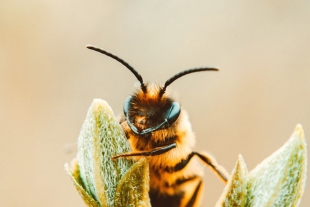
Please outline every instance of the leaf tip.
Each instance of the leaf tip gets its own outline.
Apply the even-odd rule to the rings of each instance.
[[[304,139],[304,132],[301,124],[297,124],[297,126],[295,128],[295,134],[302,139]]]

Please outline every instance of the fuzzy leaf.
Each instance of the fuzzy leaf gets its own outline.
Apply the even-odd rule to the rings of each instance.
[[[141,158],[138,162],[133,165],[125,175],[120,182],[117,187],[115,197],[115,207],[121,207],[125,206],[130,207],[151,207],[150,203],[149,194],[148,195],[149,189],[149,167],[148,162],[145,158]]]
[[[216,207],[222,206],[229,207],[276,207],[299,206],[300,201],[305,187],[307,163],[307,149],[303,131],[301,125],[297,125],[293,134],[289,140],[279,149],[266,159],[253,170],[249,173],[247,173],[246,165],[240,155],[239,159],[230,179],[219,201],[217,202]]]
[[[248,184],[248,193],[246,206],[256,207],[269,206],[298,206],[305,187],[306,174],[307,156],[306,143],[301,125],[297,125],[294,132],[289,140],[278,150],[265,160],[252,171],[249,173]]]
[[[99,99],[95,99],[89,109],[87,115],[86,119],[83,124],[78,141],[78,162],[80,171],[80,175],[83,185],[88,193],[90,195],[103,206],[113,206],[114,200],[114,196],[117,184],[133,164],[135,162],[130,159],[121,159],[111,160],[111,156],[130,151],[130,147],[128,142],[121,127],[118,123],[109,105],[104,101]]]
[[[244,204],[246,200],[246,190],[248,171],[245,163],[243,158],[240,154],[237,163],[227,184],[221,197],[218,202],[217,201],[216,207],[232,207],[230,206],[239,207],[244,206]]]
[[[80,177],[79,168],[77,162],[77,160],[73,160],[70,167],[68,163],[65,164],[65,169],[67,173],[71,179],[73,183],[80,195],[83,199],[85,203],[88,207],[100,207],[99,203],[92,198],[92,196],[87,193],[83,187],[81,181]]]

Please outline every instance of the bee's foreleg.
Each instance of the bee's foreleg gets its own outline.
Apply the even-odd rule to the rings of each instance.
[[[228,172],[227,172],[225,168],[219,165],[218,164],[215,159],[211,157],[211,156],[204,152],[202,155],[202,153],[194,152],[201,160],[212,168],[215,172],[222,180],[225,183],[227,183],[227,181],[230,176]]]
[[[176,143],[172,143],[172,144],[160,147],[154,148],[153,150],[149,151],[145,151],[133,152],[121,154],[117,155],[112,157],[112,159],[121,158],[119,157],[124,157],[141,156],[153,156],[160,155],[176,147]]]

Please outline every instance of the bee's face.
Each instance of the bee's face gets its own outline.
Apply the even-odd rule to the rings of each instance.
[[[168,127],[171,123],[170,117],[171,113],[171,109],[174,108],[174,103],[172,99],[165,96],[159,96],[159,90],[154,90],[153,93],[149,93],[145,94],[141,91],[136,93],[132,96],[128,97],[125,103],[124,108],[125,115],[130,127],[131,127],[134,132],[138,131],[138,134],[142,133],[146,134],[159,129]],[[177,110],[177,116],[179,115],[180,109]]]
[[[142,130],[147,128],[151,126],[154,122],[155,121],[153,113],[147,113],[147,109],[145,108],[141,108],[136,111],[135,110],[131,110],[130,113],[129,118],[132,123],[139,129]]]
[[[140,104],[140,107],[132,107],[129,113],[129,118],[132,123],[137,127],[143,129],[158,125],[159,124],[165,120],[165,116],[170,106],[167,104],[161,107],[161,106],[155,103],[153,104],[149,104],[144,106]]]

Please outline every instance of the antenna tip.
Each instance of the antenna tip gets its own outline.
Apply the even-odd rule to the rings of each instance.
[[[204,69],[206,69],[206,71],[213,71],[217,72],[221,70],[217,67],[209,67]]]
[[[95,46],[88,44],[87,43],[86,48],[91,49],[95,47]]]

